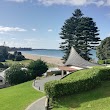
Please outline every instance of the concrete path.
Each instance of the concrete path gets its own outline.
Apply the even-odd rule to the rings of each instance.
[[[44,84],[47,82],[55,80],[60,80],[61,79],[61,75],[54,76],[53,74],[53,76],[49,76],[45,78],[38,80],[36,80],[34,84],[36,85],[34,85],[38,90],[43,91],[44,91]]]
[[[41,98],[36,101],[29,106],[28,107],[26,110],[45,110],[45,104],[46,96],[45,96]]]
[[[34,84],[33,82],[33,87],[36,89],[41,91],[44,92],[44,84],[47,82],[54,80],[60,80],[61,79],[61,75],[57,75],[59,76],[51,76],[44,78],[39,79],[41,80],[36,80]],[[25,109],[27,110],[45,110],[45,104],[46,96],[43,97],[34,102]]]

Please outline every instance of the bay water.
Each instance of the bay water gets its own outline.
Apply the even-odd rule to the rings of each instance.
[[[38,55],[51,57],[63,58],[61,57],[65,54],[60,50],[54,49],[34,49],[36,50],[26,51],[22,51],[20,52],[29,54],[34,55]],[[91,52],[90,53],[94,55],[90,56],[93,60],[97,60],[96,54],[96,50],[91,50]]]

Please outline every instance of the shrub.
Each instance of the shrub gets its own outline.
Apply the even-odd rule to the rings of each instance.
[[[8,57],[9,60],[14,60],[15,59],[15,55],[13,54],[9,54]]]
[[[12,85],[13,85],[25,82],[26,81],[30,80],[30,76],[28,72],[28,71],[20,69],[23,67],[19,64],[16,64],[12,66],[5,72],[5,77],[7,82]]]
[[[105,64],[105,60],[98,60],[98,64]]]
[[[46,63],[40,59],[36,61],[32,61],[29,65],[28,68],[31,73],[31,75],[33,79],[37,77],[35,76],[42,76],[42,74],[46,72],[48,69],[48,67]]]
[[[26,58],[22,55],[16,55],[14,60],[17,61],[21,61],[25,59]]]
[[[105,59],[107,60],[98,60],[98,64],[110,64],[110,59]]]
[[[99,75],[98,77],[102,80],[100,81],[110,80],[110,68],[104,68],[100,69],[98,76]]]
[[[48,82],[45,84],[45,88],[44,88],[46,93],[48,96],[53,98],[54,97],[59,97],[64,95],[68,95],[81,92],[83,91],[87,91],[92,89],[100,85],[101,83],[101,81],[108,80],[110,80],[110,68],[93,68],[91,69],[81,70],[74,73],[66,77],[65,78],[58,81],[54,81]]]
[[[0,63],[0,68],[4,68],[4,64]]]
[[[0,56],[0,62],[5,62],[5,58],[1,53]]]
[[[110,59],[107,59],[106,62],[106,64],[110,64]]]

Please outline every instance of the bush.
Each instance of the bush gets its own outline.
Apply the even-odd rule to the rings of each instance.
[[[9,84],[13,85],[25,82],[29,80],[30,80],[30,76],[27,70],[22,70],[22,66],[20,64],[16,64],[12,66],[6,71],[5,76],[6,80]]]
[[[4,64],[0,63],[0,68],[4,68],[5,67]]]
[[[54,81],[48,82],[45,84],[45,88],[44,88],[46,93],[48,96],[53,98],[54,97],[59,97],[64,95],[68,95],[81,92],[83,91],[87,91],[92,89],[100,85],[101,83],[101,81],[108,80],[110,80],[110,68],[93,68],[91,69],[81,70],[74,73],[70,75],[59,81]]]
[[[21,61],[25,59],[26,58],[22,55],[16,55],[14,60],[17,61]]]
[[[105,60],[98,60],[98,64],[105,64]]]
[[[110,59],[107,59],[106,62],[106,64],[110,64]]]
[[[100,69],[100,71],[98,75],[100,75],[98,77],[102,80],[100,81],[110,80],[110,68],[104,68]]]
[[[9,54],[8,57],[9,60],[14,60],[15,59],[15,55],[13,54]]]
[[[48,69],[48,67],[46,63],[40,59],[36,61],[32,61],[29,65],[28,68],[30,72],[33,79],[37,77],[35,76],[42,76],[42,74],[46,72]]]
[[[98,60],[98,64],[110,64],[110,59],[105,59],[107,60]]]
[[[0,56],[0,62],[5,62],[5,58],[1,53]]]

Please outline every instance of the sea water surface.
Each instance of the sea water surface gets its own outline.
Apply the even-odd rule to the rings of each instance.
[[[20,52],[25,53],[33,55],[40,55],[44,56],[53,57],[62,58],[64,54],[63,51],[55,49],[34,49],[36,50],[26,51],[22,51]],[[97,60],[96,54],[96,50],[91,50],[91,52],[90,53],[94,55],[90,56],[93,60]]]

